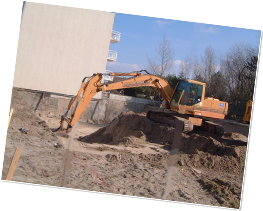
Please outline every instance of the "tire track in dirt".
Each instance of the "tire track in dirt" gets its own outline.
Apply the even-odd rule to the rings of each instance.
[[[73,145],[72,143],[74,142],[74,138],[76,135],[76,131],[78,123],[75,123],[75,124],[71,131],[67,140],[68,140],[68,144],[65,151],[63,165],[64,166],[61,187],[66,187],[67,185],[68,172],[70,169],[72,164],[72,160],[74,159],[73,151],[74,151]]]
[[[66,149],[65,151],[63,163],[62,165],[64,166],[63,170],[62,179],[61,187],[66,187],[67,185],[67,173],[71,165],[70,159],[72,158],[71,154],[69,149]]]
[[[182,132],[184,127],[184,123],[182,121],[178,120],[176,120],[176,126],[173,139],[174,139],[172,143],[171,150],[169,153],[168,165],[166,182],[166,186],[162,197],[163,199],[167,199],[167,197],[171,190],[172,185],[171,184],[172,177],[177,173],[179,172],[177,168],[175,165],[178,161],[178,154],[183,154],[177,148],[177,143],[180,143],[182,139]]]

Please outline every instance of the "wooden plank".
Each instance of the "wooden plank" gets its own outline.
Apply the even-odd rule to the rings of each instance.
[[[9,126],[13,112],[14,109],[12,108],[10,112],[8,123],[8,128]]]
[[[11,165],[10,165],[8,173],[6,179],[7,180],[11,181],[16,168],[18,162],[22,151],[22,149],[18,148],[17,148],[13,157],[13,159]]]

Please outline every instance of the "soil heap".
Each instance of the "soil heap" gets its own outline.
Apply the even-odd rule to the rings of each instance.
[[[182,166],[192,166],[198,168],[204,168],[222,172],[235,174],[241,177],[243,176],[247,146],[247,137],[237,133],[225,133],[221,138],[213,134],[202,131],[194,130],[188,133],[182,133],[182,140],[177,140],[175,136],[175,128],[166,125],[153,122],[147,119],[146,113],[139,113],[141,114],[130,112],[123,113],[112,121],[107,127],[102,128],[94,133],[84,137],[79,138],[80,141],[88,143],[100,143],[114,145],[135,146],[135,145],[139,146],[143,144],[155,143],[166,146],[167,149],[171,148],[172,143],[173,145],[180,152],[178,156],[178,161],[175,165]]]
[[[55,135],[48,126],[45,121],[41,120],[34,112],[34,111],[25,100],[17,91],[13,90],[11,106],[14,110],[7,135],[2,176],[2,180],[5,179],[16,148],[23,149],[12,180],[14,181],[48,185],[57,186],[61,186],[64,170],[63,162],[64,160],[65,149],[60,140]]]

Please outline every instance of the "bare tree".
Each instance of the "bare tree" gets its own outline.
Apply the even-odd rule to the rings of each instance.
[[[193,62],[193,79],[201,82],[205,82],[207,86],[206,91],[206,96],[212,96],[212,95],[216,98],[223,100],[227,99],[226,90],[226,86],[224,76],[224,75],[221,69],[217,70],[216,69],[215,65],[211,65],[213,58],[210,54],[208,50],[206,50],[205,58],[204,56],[202,61],[204,65],[204,66],[201,65],[198,60],[196,56],[194,57]]]
[[[209,46],[205,49],[205,53],[204,57],[201,57],[202,65],[202,76],[203,80],[206,84],[206,92],[208,96],[213,94],[212,93],[211,91],[212,89],[212,82],[211,84],[212,74],[213,76],[216,72],[216,59],[215,50],[211,47],[213,46]]]
[[[225,78],[222,71],[220,70],[219,70],[211,76],[210,87],[207,93],[207,96],[212,95],[216,98],[224,101],[228,99],[227,91],[227,87]]]
[[[194,57],[192,67],[193,65],[193,79],[199,81],[205,82],[207,84],[207,88],[209,89],[210,83],[212,76],[212,75],[216,73],[216,59],[215,50],[211,47],[213,46],[209,46],[205,49],[205,53],[204,56],[201,56],[201,62],[200,64],[196,56]]]
[[[191,66],[192,66],[191,62],[191,58],[188,56],[183,60],[185,61],[181,61],[179,76],[177,76],[181,79],[188,79],[190,78],[191,70]]]
[[[163,36],[162,40],[159,42],[157,48],[155,48],[156,54],[155,56],[151,58],[147,56],[147,58],[149,69],[150,72],[161,77],[165,76],[169,72],[173,65],[174,52],[172,48],[171,49],[171,44],[169,40],[168,40],[166,36]]]
[[[197,58],[197,56],[195,56],[193,62],[193,79],[199,81],[204,82],[204,79],[202,74],[203,68],[200,64]]]
[[[180,73],[179,71],[178,79],[186,79],[185,74],[182,68],[182,63],[180,66]]]
[[[210,46],[208,46],[205,51],[205,55],[206,56],[202,57],[203,69],[203,76],[206,83],[209,83],[210,79],[211,81],[211,77],[216,71],[216,61],[215,50]]]
[[[174,52],[169,41],[166,36],[163,36],[162,40],[160,41],[155,49],[156,55],[152,57],[147,56],[147,60],[149,68],[149,72],[160,77],[164,77],[168,75],[169,72],[173,65]],[[145,87],[145,92],[149,95],[154,96],[155,101],[156,100],[161,100],[161,96],[157,89],[156,89],[152,87]]]
[[[256,58],[257,53],[255,49],[248,45],[244,45],[240,44],[241,45],[236,45],[231,48],[221,60],[221,67],[224,73],[229,96],[229,101],[234,102],[240,100],[252,100],[256,73],[256,69],[255,65],[257,60]],[[253,65],[251,69],[251,64]]]

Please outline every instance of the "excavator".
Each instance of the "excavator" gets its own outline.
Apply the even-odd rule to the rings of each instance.
[[[224,118],[228,111],[228,103],[211,97],[205,97],[205,92],[206,84],[204,83],[192,80],[179,80],[174,89],[163,78],[150,74],[145,70],[129,73],[107,73],[108,76],[118,76],[123,78],[123,80],[115,82],[108,82],[102,83],[103,79],[103,73],[97,73],[83,79],[81,86],[77,94],[68,105],[68,110],[61,116],[60,127],[54,131],[70,132],[72,128],[83,112],[91,100],[98,92],[129,88],[149,86],[157,88],[163,99],[162,107],[164,108],[164,111],[157,111],[151,110],[147,112],[147,118],[152,121],[165,124],[176,127],[176,122],[180,121],[184,123],[182,132],[187,132],[192,131],[194,127],[222,136],[224,132],[223,127],[212,122],[211,119],[224,119]],[[68,113],[73,110],[71,117],[67,117]],[[68,127],[64,128],[63,125],[66,121]],[[80,101],[77,100],[81,97]]]
[[[254,103],[250,100],[248,100],[246,104],[246,108],[244,118],[243,116],[243,121],[247,123],[250,123],[251,114],[252,108],[252,103]]]

